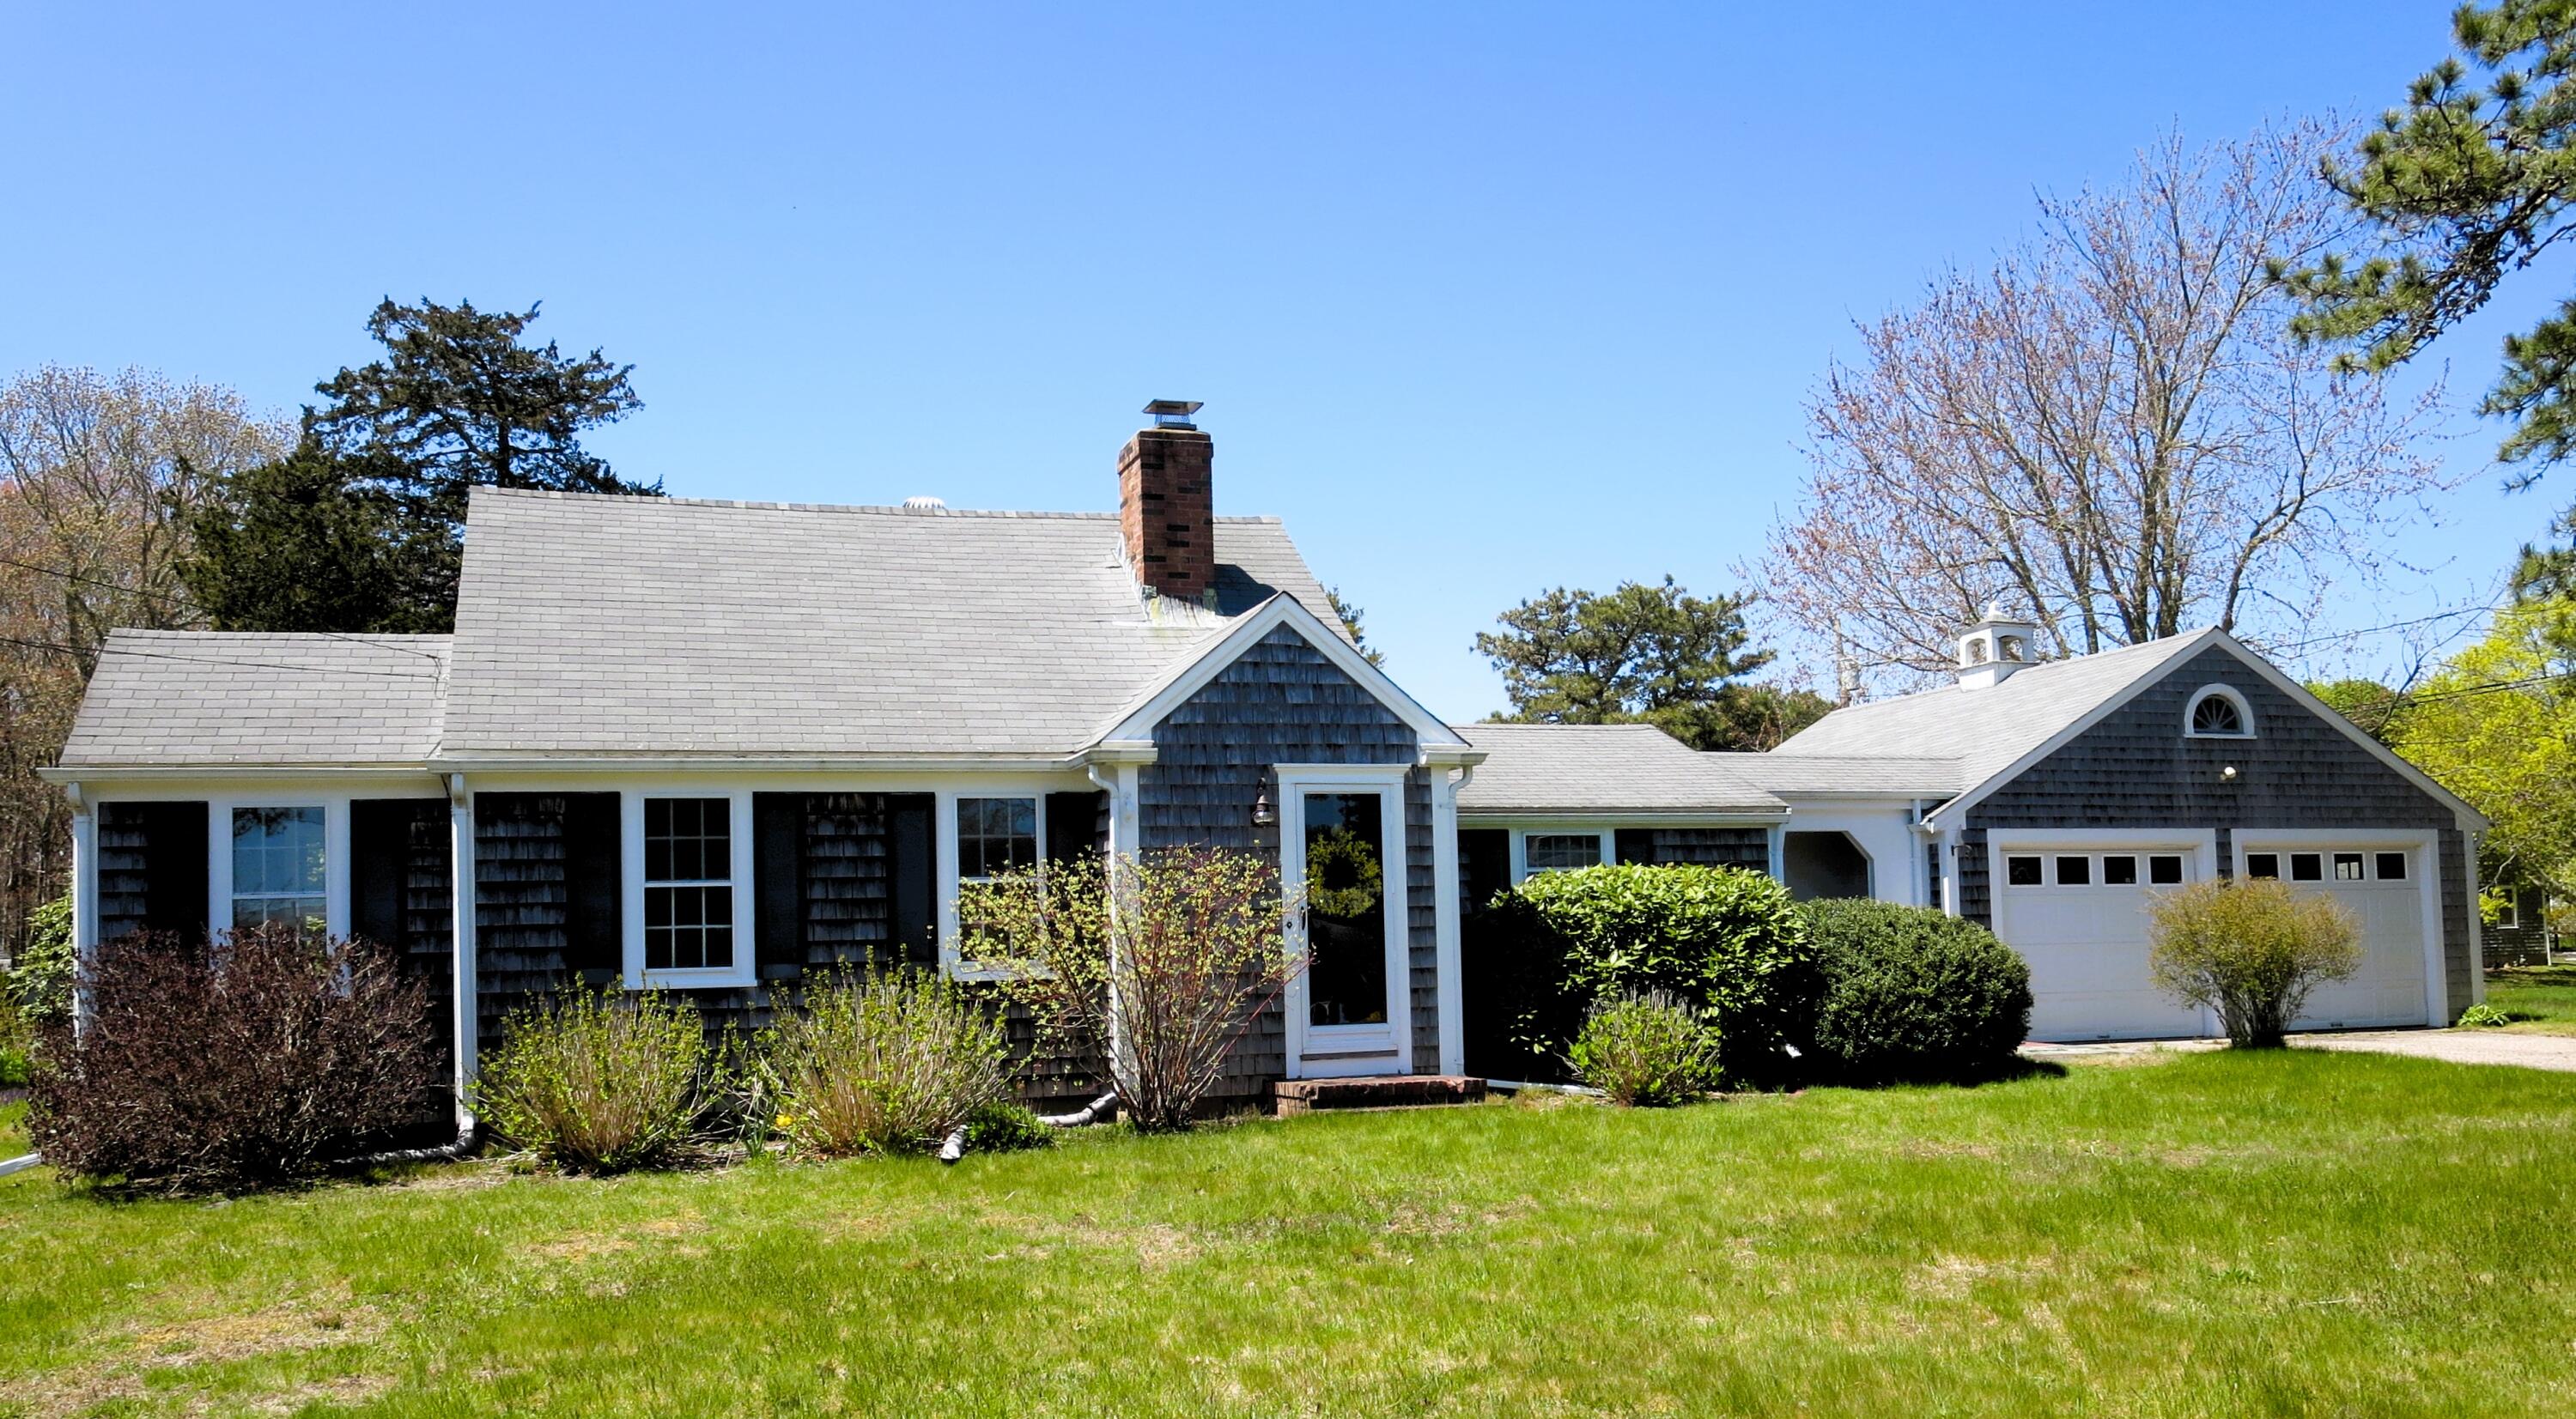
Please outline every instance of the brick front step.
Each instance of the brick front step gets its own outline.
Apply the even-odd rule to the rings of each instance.
[[[1281,1116],[1336,1109],[1405,1107],[1479,1103],[1485,1098],[1486,1080],[1467,1076],[1369,1076],[1325,1079],[1282,1080],[1274,1085],[1276,1113]]]

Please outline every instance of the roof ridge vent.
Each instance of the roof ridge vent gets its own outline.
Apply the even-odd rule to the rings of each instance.
[[[926,495],[915,495],[905,499],[902,505],[904,511],[914,513],[941,513],[947,510],[944,500],[936,496]]]

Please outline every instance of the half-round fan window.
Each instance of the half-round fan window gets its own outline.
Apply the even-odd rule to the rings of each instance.
[[[2213,686],[2202,691],[2194,697],[2188,712],[2187,728],[2190,735],[2198,737],[2250,737],[2252,733],[2247,707],[2239,696],[2224,687]]]

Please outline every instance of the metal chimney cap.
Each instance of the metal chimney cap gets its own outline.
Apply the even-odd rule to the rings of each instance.
[[[1144,406],[1143,412],[1152,417],[1155,427],[1162,428],[1195,429],[1195,424],[1191,420],[1192,416],[1204,406],[1203,401],[1156,399]]]

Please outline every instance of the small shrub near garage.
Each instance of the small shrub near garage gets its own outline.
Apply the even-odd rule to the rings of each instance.
[[[1824,982],[1814,1029],[1816,1074],[1845,1083],[1960,1082],[1993,1077],[2010,1067],[2027,1032],[2032,1001],[2027,963],[1983,926],[1933,910],[1864,899],[1810,900],[1799,907]]]
[[[2151,971],[2158,986],[2181,1000],[2216,1010],[2234,1047],[2282,1047],[2288,1026],[2317,986],[2353,975],[2363,961],[2359,923],[2350,911],[2322,895],[2294,893],[2287,883],[2272,879],[2220,880],[2183,887],[2151,901]]]
[[[444,1114],[439,1040],[422,983],[403,974],[392,952],[286,924],[271,924],[201,940],[138,933],[105,943],[82,975],[91,1017],[76,1035],[68,1017],[47,1024],[31,1084],[27,1126],[32,1142],[64,1176],[113,1181],[133,1189],[178,1192],[238,1191],[296,1182]]]
[[[1792,1061],[1782,1046],[1806,1047],[1821,983],[1801,919],[1785,887],[1765,874],[1736,868],[1676,865],[1607,865],[1531,876],[1498,904],[1505,932],[1529,937],[1558,962],[1559,996],[1536,1006],[1533,1027],[1563,1040],[1573,1034],[1593,1001],[1656,993],[1709,1009],[1721,1031],[1723,1068],[1730,1083],[1758,1086],[1782,1082],[1792,1075]]]
[[[1007,1046],[997,1013],[954,981],[906,967],[859,976],[843,973],[828,977],[807,992],[802,1009],[784,1012],[755,1042],[766,1097],[776,1109],[776,1133],[798,1152],[821,1157],[928,1151],[937,1147],[956,1129],[969,1126],[1008,1099]]]
[[[696,1149],[703,1123],[723,1087],[722,1074],[695,1007],[655,991],[630,994],[614,983],[599,991],[576,985],[523,1007],[506,1020],[501,1045],[484,1059],[472,1093],[479,1118],[501,1139],[566,1172],[608,1173],[674,1163]]]
[[[1619,1106],[1668,1106],[1697,1100],[1719,1084],[1721,1028],[1701,1010],[1661,991],[1593,1002],[1566,1056],[1576,1078]]]
[[[2490,1003],[2478,1003],[2469,1007],[2460,1014],[2456,1023],[2461,1027],[2476,1028],[2500,1028],[2513,1023],[2513,1016],[2508,1012]]]

